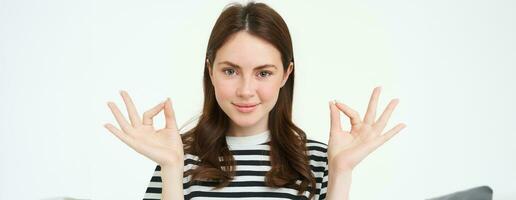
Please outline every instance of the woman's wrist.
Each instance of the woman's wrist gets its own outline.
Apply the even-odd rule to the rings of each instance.
[[[159,164],[161,168],[161,171],[165,171],[164,170],[169,172],[173,171],[174,172],[183,172],[184,163],[184,159],[183,156],[179,157],[179,155],[176,159],[172,160],[167,160],[166,162],[160,163]]]
[[[338,170],[333,171],[330,169],[328,173],[327,199],[330,200],[345,200],[349,199],[349,195],[352,176],[352,171],[350,170],[344,170],[336,171]]]
[[[329,174],[329,181],[334,182],[332,183],[348,182],[348,183],[350,182],[352,177],[352,173],[351,171],[347,171],[335,172],[329,171],[328,176]]]
[[[161,172],[164,173],[164,172],[170,174],[172,173],[173,174],[181,173],[182,175],[183,171],[183,167],[184,165],[182,164],[180,165],[160,165],[161,169]]]
[[[339,170],[341,171],[333,170],[329,169],[328,176],[329,174],[329,181],[331,181],[335,183],[348,180],[350,181],[352,177],[352,171],[350,170]]]
[[[183,199],[183,166],[180,168],[176,166],[161,166],[162,189],[162,199],[164,200],[168,200]]]

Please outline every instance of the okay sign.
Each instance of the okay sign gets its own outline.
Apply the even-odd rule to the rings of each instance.
[[[180,134],[178,133],[175,116],[172,106],[171,100],[168,98],[147,111],[140,117],[138,112],[129,94],[125,91],[121,91],[120,94],[126,106],[130,123],[124,116],[118,107],[112,102],[108,102],[108,106],[113,114],[121,129],[120,129],[109,123],[105,124],[105,128],[107,129],[123,142],[136,151],[154,161],[163,167],[171,167],[182,171],[183,165],[183,145]],[[154,117],[158,115],[162,110],[165,116],[166,124],[165,128],[158,129],[153,125]]]
[[[394,98],[389,104],[377,121],[376,118],[376,111],[381,87],[376,87],[373,91],[365,117],[361,120],[359,113],[342,103],[338,102],[329,102],[331,117],[330,138],[328,144],[328,157],[329,167],[333,173],[338,172],[350,171],[368,155],[395,135],[407,126],[402,123],[400,123],[388,131],[382,134],[383,131],[392,113],[400,100]],[[351,127],[351,131],[342,130],[340,116],[340,111],[350,118]]]

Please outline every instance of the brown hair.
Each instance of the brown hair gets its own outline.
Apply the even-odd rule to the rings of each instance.
[[[214,62],[217,50],[223,45],[232,34],[241,31],[246,31],[250,34],[266,40],[278,49],[281,55],[284,72],[288,70],[289,63],[294,61],[292,43],[288,27],[280,15],[266,4],[251,2],[245,5],[234,3],[225,8],[217,20],[212,30],[207,47],[203,82],[204,96],[204,103],[202,113],[196,126],[181,136],[185,147],[185,152],[199,157],[198,167],[186,172],[185,176],[192,175],[192,180],[199,181],[204,179],[217,180],[216,188],[226,187],[235,175],[235,161],[229,149],[225,139],[225,135],[229,129],[230,119],[221,109],[216,101],[214,88],[210,78],[208,67],[213,67],[209,64]],[[271,162],[271,169],[266,174],[265,182],[268,187],[290,187],[298,190],[298,195],[310,190],[310,199],[315,193],[315,177],[311,171],[306,145],[307,139],[305,133],[292,122],[292,106],[294,87],[294,65],[292,71],[284,86],[280,89],[278,99],[274,107],[269,113],[268,127],[271,134],[269,158]],[[295,184],[297,180],[301,181],[300,185]]]

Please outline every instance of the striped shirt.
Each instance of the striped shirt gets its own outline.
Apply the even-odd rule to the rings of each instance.
[[[209,183],[197,182],[194,183],[190,182],[191,175],[183,178],[183,192],[185,200],[219,200],[237,198],[242,198],[248,200],[253,200],[264,199],[268,200],[293,199],[308,199],[309,192],[305,191],[301,197],[297,195],[298,191],[290,188],[274,188],[265,185],[265,175],[271,168],[269,157],[269,150],[270,132],[266,131],[255,135],[239,137],[230,136],[226,136],[226,140],[230,151],[236,162],[236,172],[234,178],[229,185],[220,189],[215,189]],[[326,196],[328,177],[327,154],[327,145],[323,143],[314,140],[308,139],[307,144],[312,172],[316,180],[316,192],[313,200],[323,200]],[[152,177],[144,195],[144,200],[150,200],[161,199],[162,183],[160,172],[161,168],[158,164],[155,169]],[[184,161],[184,172],[196,167],[198,162],[198,157],[190,154],[185,154]],[[300,180],[296,182],[299,184]]]

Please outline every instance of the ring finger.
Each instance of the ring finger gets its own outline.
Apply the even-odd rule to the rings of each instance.
[[[118,108],[115,103],[111,102],[108,102],[108,106],[112,112],[115,117],[116,120],[120,126],[123,131],[127,133],[129,132],[130,128],[132,128],[132,127],[125,118],[121,112]]]

